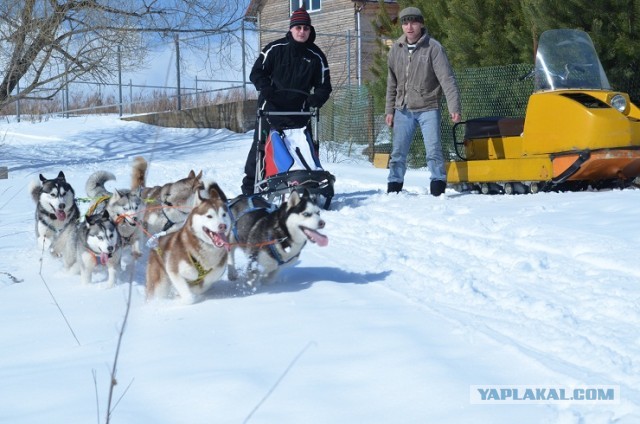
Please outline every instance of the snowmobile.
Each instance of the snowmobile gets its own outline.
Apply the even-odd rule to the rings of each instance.
[[[540,37],[534,68],[527,77],[534,78],[534,91],[529,98],[525,117],[482,117],[457,123],[453,129],[453,139],[457,160],[447,163],[447,179],[450,186],[460,191],[477,190],[484,194],[571,190],[581,190],[589,188],[628,187],[640,174],[640,109],[631,102],[628,94],[612,90],[589,35],[582,31],[571,29],[557,29],[544,32]],[[456,132],[465,134],[462,140],[456,139]]]

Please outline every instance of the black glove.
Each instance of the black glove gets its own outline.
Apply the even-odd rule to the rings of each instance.
[[[307,103],[310,107],[319,108],[324,104],[316,94],[311,94],[307,99]]]
[[[271,86],[264,86],[260,91],[261,94],[263,98],[264,99],[268,101],[273,100],[275,97],[275,89]]]

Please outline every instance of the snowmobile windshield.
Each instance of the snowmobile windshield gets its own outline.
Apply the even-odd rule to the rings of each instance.
[[[589,35],[583,31],[570,29],[557,29],[544,32],[540,38],[535,63],[535,91],[545,91],[571,89],[594,90],[607,90],[611,89],[606,75],[598,58],[596,51]]]

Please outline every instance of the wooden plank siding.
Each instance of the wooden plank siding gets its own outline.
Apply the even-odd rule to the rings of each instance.
[[[358,2],[351,0],[322,0],[321,10],[310,12],[312,23],[316,31],[316,38],[315,43],[323,50],[329,63],[333,87],[358,84],[358,67],[357,10],[360,9],[360,22],[362,29],[361,55],[362,65],[361,69],[363,81],[368,81],[371,77],[370,68],[373,61],[373,57],[377,47],[375,43],[375,33],[372,23],[375,19],[376,12],[379,6],[377,2]],[[253,0],[247,11],[247,16],[255,16],[259,35],[259,40],[261,49],[268,43],[284,36],[289,28],[290,13],[288,0]],[[387,3],[390,13],[397,13],[397,3]]]

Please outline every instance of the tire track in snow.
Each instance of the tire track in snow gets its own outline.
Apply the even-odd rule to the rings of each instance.
[[[617,240],[596,235],[581,227],[559,228],[539,222],[539,211],[513,216],[498,212],[488,223],[475,218],[471,207],[461,207],[457,199],[434,199],[427,196],[389,196],[382,194],[371,196],[357,207],[346,207],[326,215],[333,242],[348,245],[352,255],[348,258],[330,258],[331,262],[349,270],[392,271],[383,283],[392,290],[467,327],[471,327],[499,341],[511,343],[529,356],[573,378],[594,383],[611,382],[624,386],[626,395],[640,404],[640,393],[634,387],[640,387],[640,366],[634,359],[640,356],[640,343],[630,344],[629,340],[637,340],[635,323],[640,320],[638,291],[635,287],[640,271],[630,255],[636,247]],[[415,208],[424,208],[424,216],[416,219]],[[565,250],[568,236],[573,240],[573,247]],[[618,337],[610,333],[614,322]],[[598,255],[607,251],[602,260]]]

